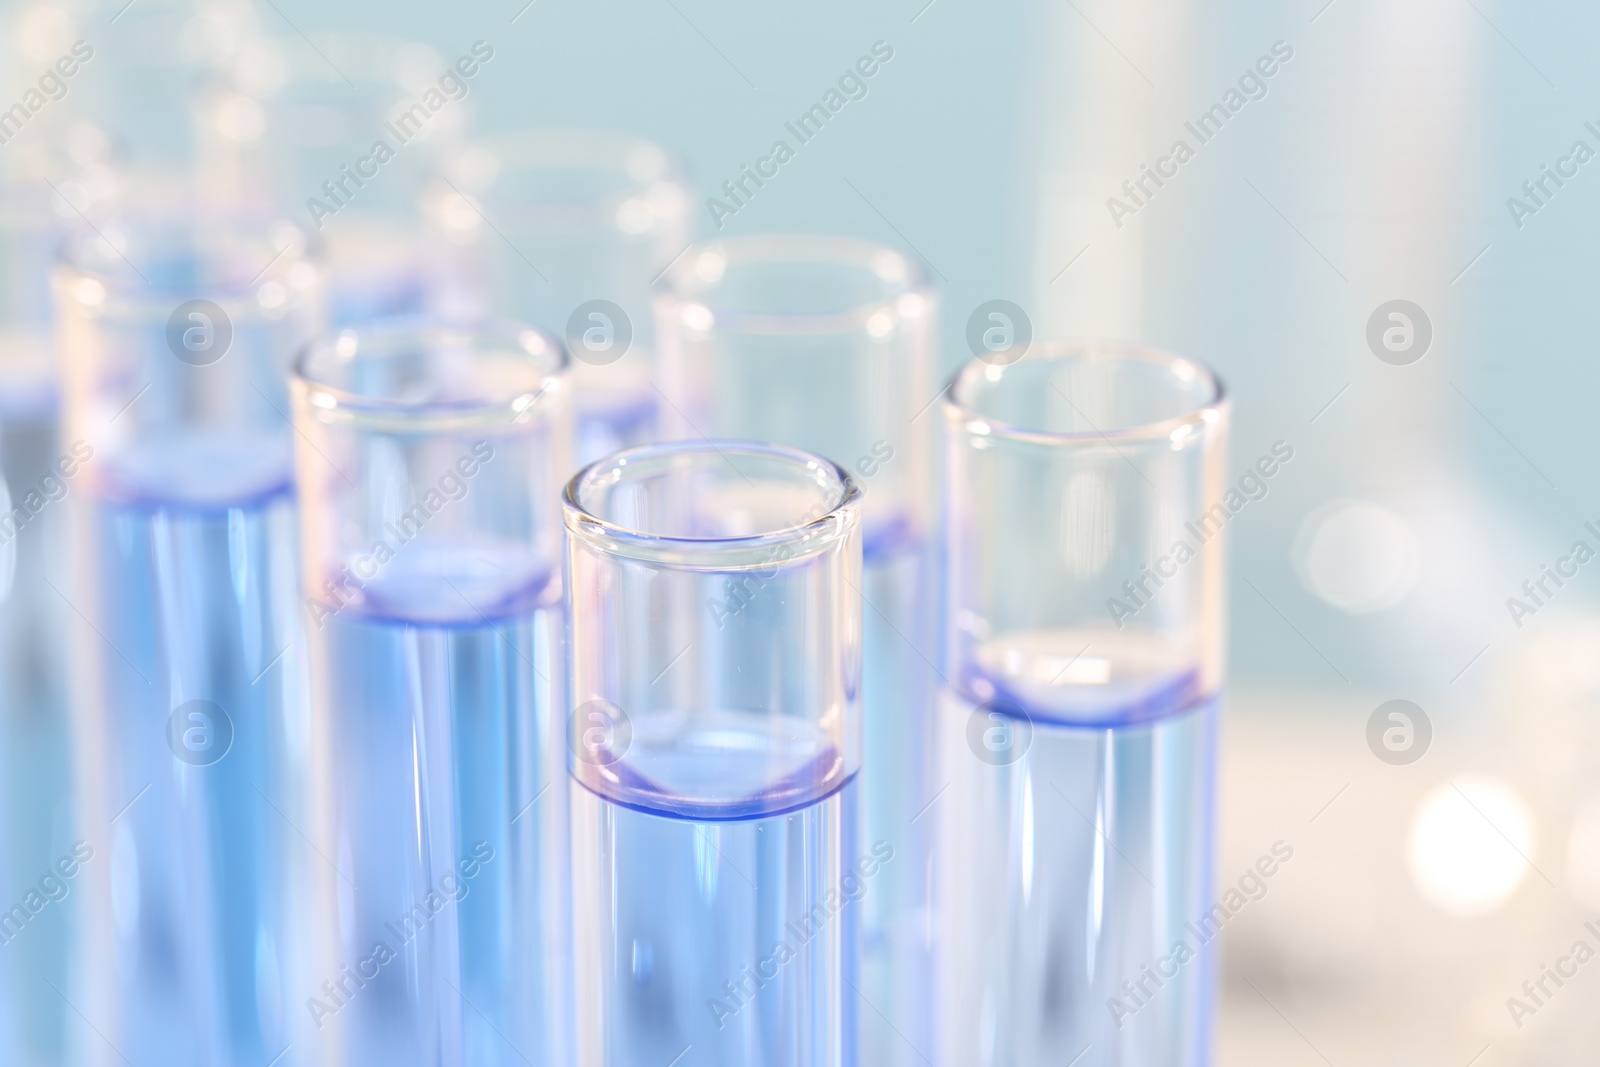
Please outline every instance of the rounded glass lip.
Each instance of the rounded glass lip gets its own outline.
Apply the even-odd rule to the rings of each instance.
[[[105,292],[133,304],[167,305],[176,297],[203,298],[226,304],[250,299],[265,281],[284,278],[296,265],[306,264],[321,274],[325,271],[325,247],[315,233],[283,213],[250,210],[192,211],[192,202],[174,194],[158,206],[121,213],[112,210],[112,219],[100,225],[68,226],[57,247],[57,269],[73,280],[89,279],[99,283]],[[251,279],[243,275],[199,284],[157,284],[149,281],[105,233],[117,230],[179,238],[174,244],[202,248],[201,233],[223,233],[245,245],[259,243],[263,254],[259,272]],[[101,243],[111,246],[114,254],[97,256],[99,263],[88,263],[87,250]],[[288,241],[277,240],[292,233]]]
[[[921,297],[920,313],[931,313],[934,291],[926,273],[915,260],[894,248],[858,238],[825,234],[781,233],[743,236],[705,242],[688,247],[653,286],[658,296],[679,304],[699,304],[711,312],[714,330],[729,332],[819,334],[847,332],[864,328],[873,315],[909,296]],[[882,298],[865,301],[853,307],[833,312],[757,313],[718,303],[714,297],[728,271],[744,267],[785,264],[814,264],[874,273],[887,284],[897,284],[899,288]],[[696,272],[699,259],[707,254],[720,254],[725,265],[717,280],[708,282]],[[897,280],[885,276],[885,265],[890,264]]]
[[[618,206],[662,183],[677,186],[682,193],[676,217],[687,217],[690,194],[682,161],[665,147],[645,137],[612,130],[558,127],[515,131],[478,137],[466,145],[468,159],[473,149],[493,154],[501,165],[491,180],[478,183],[459,173],[453,177],[464,186],[459,192],[475,195],[497,210],[507,203],[496,187],[510,175],[529,172],[587,169],[612,172],[626,177],[625,188],[579,197],[530,201],[513,205],[513,219],[520,224],[542,224],[558,231],[578,220],[600,228],[611,228]],[[631,165],[642,159],[654,160],[651,172],[641,174]]]
[[[620,555],[646,559],[686,556],[702,561],[707,555],[727,555],[726,563],[775,562],[769,553],[762,559],[740,557],[762,555],[763,551],[793,545],[805,545],[804,551],[789,559],[819,551],[859,528],[862,491],[844,467],[808,451],[764,441],[728,439],[702,439],[661,442],[626,449],[588,464],[568,482],[561,497],[568,530],[599,536]],[[651,533],[617,524],[594,513],[583,502],[584,491],[608,474],[619,482],[621,469],[630,465],[647,474],[667,467],[683,457],[729,464],[738,456],[784,461],[800,472],[809,472],[813,481],[830,486],[838,494],[831,507],[815,519],[757,533],[726,537],[700,538]]]
[[[1130,343],[1089,339],[1035,344],[1019,360],[1001,366],[979,359],[970,360],[952,375],[941,395],[945,417],[957,419],[972,433],[990,438],[1045,445],[1074,445],[1127,442],[1131,443],[1170,439],[1188,427],[1196,427],[1222,420],[1230,401],[1222,379],[1206,365],[1161,348]],[[1030,362],[1082,362],[1092,360],[1143,364],[1165,369],[1178,380],[1199,380],[1208,386],[1206,399],[1191,410],[1164,419],[1101,431],[1051,431],[1006,423],[979,412],[972,404],[971,393],[981,379],[995,373],[1001,378],[1010,368]],[[973,428],[974,423],[983,425],[981,432]]]
[[[325,416],[340,415],[357,422],[393,429],[437,428],[478,424],[511,424],[531,421],[531,416],[566,393],[571,361],[564,345],[549,334],[530,325],[505,319],[456,319],[425,314],[377,318],[320,335],[301,346],[294,359],[290,380],[298,399]],[[330,359],[343,367],[362,357],[385,358],[386,349],[361,343],[446,338],[480,348],[516,349],[537,362],[542,384],[536,391],[521,390],[491,399],[436,402],[416,402],[370,396],[329,383],[316,369],[317,360]]]

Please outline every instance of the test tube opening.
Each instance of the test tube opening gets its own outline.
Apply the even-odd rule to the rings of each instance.
[[[1078,437],[1096,441],[1136,442],[1162,437],[1180,439],[1192,424],[1215,420],[1226,401],[1224,385],[1210,370],[1192,360],[1156,349],[1111,343],[1084,342],[1032,347],[1019,358],[1009,362],[978,360],[969,363],[950,380],[945,396],[951,406],[983,424],[990,435],[1045,439]]]
[[[575,707],[605,707],[629,722],[632,752],[575,750],[574,773],[581,783],[621,803],[709,818],[745,818],[816,800],[852,776],[859,760],[857,708],[859,685],[859,489],[838,466],[804,451],[757,442],[701,441],[644,446],[592,464],[570,482],[565,495]]]
[[[307,345],[297,360],[295,371],[310,405],[365,425],[421,432],[440,426],[513,424],[530,419],[530,409],[546,394],[559,390],[568,359],[561,345],[536,329],[514,323],[491,321],[461,323],[420,317],[381,320],[345,330]]]
[[[790,234],[753,236],[712,243],[693,249],[672,269],[662,292],[672,298],[683,326],[696,332],[721,331],[788,336],[815,336],[865,329],[874,337],[884,337],[895,329],[901,316],[920,317],[931,310],[926,276],[920,267],[899,252],[863,240],[819,235]]]
[[[1105,1010],[1142,962],[1169,950],[1208,899],[1214,850],[1215,743],[1223,674],[1222,610],[1227,510],[1211,510],[1223,495],[1228,401],[1216,377],[1193,361],[1138,346],[1085,342],[1044,345],[968,363],[951,381],[944,396],[945,498],[945,686],[937,715],[941,778],[951,784],[939,812],[940,962],[937,1019],[940,1046],[956,1060],[981,1058],[998,1032],[1018,1062],[1043,1062],[1059,1045],[1058,1019],[1072,1018],[1084,1041],[1109,1048],[1138,1047],[1160,1062],[1188,1062],[1209,1026],[1209,948],[1162,994],[1163,1007],[1127,1027]],[[1049,1011],[1000,991],[1025,987],[1040,973],[1070,973]],[[1060,916],[1095,916],[1093,942]]]
[[[360,613],[419,622],[478,622],[559,598],[559,537],[555,495],[569,463],[567,353],[557,341],[530,327],[504,322],[456,323],[426,318],[402,318],[341,331],[309,344],[299,358],[292,390],[301,440],[298,461],[303,502],[307,593],[316,616],[350,607]]]
[[[624,236],[643,240],[654,231],[683,226],[688,207],[679,165],[668,152],[651,142],[624,134],[593,130],[545,130],[490,137],[473,143],[444,169],[451,182],[436,189],[427,204],[449,231],[476,231],[480,221],[462,212],[461,193],[480,196],[489,203],[497,224],[528,234],[548,236],[610,230]]]
[[[861,492],[847,473],[834,464],[799,450],[757,442],[682,442],[632,449],[592,464],[573,479],[567,487],[568,526],[576,532],[605,539],[622,555],[635,550],[644,558],[679,557],[685,564],[701,558],[723,567],[740,558],[815,550],[854,529]]]
[[[918,421],[938,393],[932,374],[937,301],[921,268],[901,253],[867,241],[822,235],[778,235],[737,238],[690,248],[657,285],[655,304],[661,344],[662,419],[677,437],[698,434],[769,439],[813,451],[848,468],[867,495],[865,553],[872,563],[916,552],[930,531],[929,419]]]
[[[950,612],[946,642],[954,677],[972,699],[1071,722],[1157,719],[1214,691],[1221,673],[1219,520],[1207,509],[1220,493],[1227,401],[1222,383],[1203,366],[1179,356],[1136,346],[1084,342],[1036,346],[1011,364],[972,361],[952,378],[944,397],[950,487]]]
[[[285,218],[248,213],[178,214],[178,190],[158,187],[152,198],[134,197],[98,227],[78,230],[65,239],[52,283],[57,305],[58,341],[63,354],[67,434],[90,442],[103,459],[92,473],[99,488],[117,499],[216,507],[288,491],[291,466],[284,383],[291,354],[319,327],[325,278],[319,242]]]

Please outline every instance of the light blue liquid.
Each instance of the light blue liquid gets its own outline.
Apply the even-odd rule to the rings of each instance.
[[[296,1006],[319,1020],[341,1063],[424,1066],[569,1063],[571,997],[564,719],[552,723],[550,702],[552,609],[536,606],[545,581],[500,598],[488,592],[500,572],[490,552],[472,554],[486,566],[480,581],[460,576],[460,551],[418,542],[402,545],[382,580],[367,588],[369,615],[348,606],[312,630],[317,666],[317,709],[334,761],[331,772],[338,845],[338,928],[320,978],[334,987],[303,991],[321,1007]],[[426,572],[448,558],[458,592]],[[439,617],[464,614],[472,621],[441,622]]]
[[[52,403],[27,404],[20,410],[0,397],[0,460],[16,508],[46,500],[15,536],[16,570],[9,597],[0,602],[0,846],[0,911],[9,910],[50,875],[50,901],[18,931],[14,920],[0,928],[0,1061],[26,1067],[65,1064],[69,1006],[50,988],[70,989],[69,964],[80,886],[60,879],[55,866],[77,837],[72,800],[73,783],[64,649],[67,644],[67,607],[45,579],[62,586],[66,502],[60,495],[82,491],[83,475],[61,480],[55,464],[60,455]]]
[[[938,786],[928,784],[932,774],[933,610],[937,591],[930,586],[928,561],[921,545],[908,537],[894,536],[868,539],[863,579],[863,706],[864,736],[861,808],[865,842],[886,841],[896,852],[895,860],[884,867],[861,906],[861,972],[859,1017],[862,1062],[879,1067],[912,1067],[932,1057],[931,884],[928,856],[934,819],[921,811]]]
[[[575,901],[578,937],[581,1061],[587,1067],[674,1063],[674,1067],[835,1067],[856,1062],[854,1049],[859,915],[887,864],[860,845],[855,777],[847,776],[838,753],[818,738],[786,730],[799,722],[724,711],[633,724],[635,734],[622,762],[611,768],[605,797],[576,781],[573,790]]]
[[[266,1063],[290,1045],[287,1013],[294,1011],[291,981],[308,928],[292,889],[309,856],[299,830],[307,817],[298,787],[305,749],[304,705],[299,696],[299,627],[294,608],[294,518],[291,498],[282,490],[235,506],[197,509],[132,502],[84,501],[92,563],[72,585],[79,605],[99,632],[79,627],[75,668],[89,705],[85,737],[87,790],[100,808],[89,832],[93,855],[78,878],[108,881],[110,894],[84,944],[93,1023],[106,1037],[85,1030],[80,1043],[95,1057],[106,1055],[106,1041],[131,1062],[187,1067]],[[212,702],[223,715],[185,721],[177,749],[169,738],[169,718],[179,706],[196,699]]]
[[[1024,705],[1001,678],[987,678],[993,698],[982,707],[953,687],[941,697],[941,773],[951,786],[939,800],[940,1064],[990,1064],[996,1067],[1055,1067],[1081,1055],[1075,1067],[1158,1064],[1183,1067],[1208,1063],[1215,940],[1191,929],[1212,904],[1216,699],[1197,691],[1192,673],[1120,683],[1127,671],[1113,661],[1104,687],[1080,686],[1081,702]],[[961,680],[983,686],[984,678],[975,671]]]

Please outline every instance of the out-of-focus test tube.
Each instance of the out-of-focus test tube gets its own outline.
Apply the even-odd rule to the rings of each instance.
[[[247,45],[232,68],[211,78],[195,98],[196,162],[201,195],[216,206],[269,205],[293,211],[296,220],[323,238],[329,267],[329,318],[336,325],[422,310],[425,288],[419,207],[426,178],[460,148],[476,100],[472,96],[487,45],[465,56],[461,69],[426,45],[361,34],[314,34],[312,50],[299,41],[256,40]]]
[[[431,300],[445,314],[509,313],[565,338],[574,359],[580,464],[655,438],[657,395],[651,385],[655,346],[649,287],[690,241],[689,197],[679,167],[661,147],[632,136],[592,130],[522,131],[476,141],[446,159],[425,200],[425,212],[436,246],[430,258],[438,272]]]
[[[945,455],[946,688],[940,701],[936,862],[939,1063],[1045,1067],[1075,1058],[1082,1067],[1135,1063],[1187,1065],[1208,1063],[1216,918],[1209,913],[1213,864],[1215,744],[1223,664],[1223,465],[1228,412],[1221,385],[1207,369],[1179,357],[1132,347],[1080,344],[1033,347],[1018,361],[971,362],[952,379],[941,406]]]
[[[726,441],[669,443],[626,451],[588,467],[567,487],[571,755],[579,1064],[591,1067],[673,1061],[688,1067],[836,1065],[853,1063],[860,899],[894,849],[859,839],[855,782],[860,766],[860,493],[842,469],[809,453],[765,444]],[[753,596],[740,611],[723,614],[716,603],[729,578],[746,581]]]
[[[77,35],[80,11],[66,4],[39,2],[15,6],[0,15],[0,95],[22,103],[0,116],[0,474],[12,489],[0,513],[0,566],[10,598],[0,600],[0,876],[13,898],[0,905],[0,1061],[30,1066],[67,1063],[65,1040],[72,1008],[55,989],[69,990],[74,980],[70,962],[80,895],[60,868],[77,871],[70,851],[77,837],[65,655],[70,609],[56,590],[65,587],[65,498],[82,485],[78,461],[58,437],[58,380],[49,280],[58,246],[68,226],[102,207],[113,189],[107,134],[78,116],[83,93],[72,91],[88,47]]]
[[[213,1064],[269,1061],[289,1046],[308,926],[294,890],[316,858],[300,835],[309,817],[301,801],[307,741],[300,625],[295,608],[295,547],[285,373],[294,349],[318,328],[322,274],[305,234],[289,223],[239,218],[198,220],[155,213],[110,220],[69,240],[53,282],[64,371],[63,457],[76,473],[67,503],[73,523],[71,580],[60,589],[76,615],[70,641],[82,846],[74,849],[83,916],[80,951],[85,974],[73,991],[75,1063]]]
[[[79,485],[77,460],[63,456],[58,445],[56,373],[49,318],[48,274],[61,231],[52,208],[56,200],[42,183],[0,184],[0,477],[10,489],[0,507],[0,875],[6,886],[59,898],[37,912],[12,913],[13,899],[0,904],[0,1061],[29,1065],[65,1063],[64,1029],[69,1008],[46,982],[69,987],[68,958],[76,901],[54,864],[70,852],[74,834],[69,720],[64,663],[67,607],[49,583],[62,581],[63,498]]]
[[[877,876],[862,903],[861,1062],[883,1065],[918,1064],[930,1053],[930,910],[925,809],[938,787],[929,781],[936,600],[932,578],[933,489],[930,458],[935,426],[934,297],[920,269],[897,252],[860,240],[815,236],[748,237],[693,248],[675,263],[660,285],[657,304],[664,428],[666,437],[730,436],[768,439],[819,453],[849,469],[863,494],[865,743],[861,803],[864,840],[888,842],[898,857]],[[721,611],[738,612],[750,593],[736,573],[714,594]]]
[[[10,597],[15,574],[16,558],[15,538],[9,538],[0,543],[0,605]],[[11,498],[3,477],[0,477],[0,514],[10,514]]]
[[[119,154],[144,169],[187,171],[195,162],[197,150],[190,113],[205,83],[239,67],[251,46],[265,38],[265,18],[280,18],[274,11],[245,0],[141,0],[110,12],[88,0],[58,0],[47,5],[54,10],[53,31],[76,68],[61,104],[101,125],[118,146]]]
[[[455,325],[429,319],[397,319],[329,335],[305,349],[293,385],[312,674],[315,829],[307,828],[329,862],[318,871],[319,984],[303,992],[295,1010],[314,1016],[322,1064],[417,1066],[570,1063],[571,972],[565,721],[555,705],[562,687],[560,487],[571,469],[571,387],[566,355],[558,341],[529,327],[502,323]]]
[[[64,214],[71,210],[42,181],[0,181],[0,422],[9,427],[38,424],[53,428],[58,402],[58,379],[51,318],[50,275],[57,248],[66,231]]]

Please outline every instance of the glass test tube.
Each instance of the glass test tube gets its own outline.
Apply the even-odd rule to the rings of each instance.
[[[931,939],[926,808],[938,785],[928,782],[936,634],[931,552],[933,500],[930,457],[934,435],[936,301],[920,269],[899,253],[867,242],[819,236],[762,236],[696,247],[680,258],[657,291],[663,419],[667,437],[729,436],[768,439],[814,451],[847,467],[864,497],[864,772],[861,789],[864,839],[888,842],[898,853],[862,903],[861,1059],[883,1067],[920,1064],[931,1054],[929,945]],[[736,610],[747,594],[734,575],[716,595],[726,610]]]
[[[675,1062],[681,1067],[816,1067],[854,1063],[856,932],[861,895],[895,853],[888,843],[859,841],[854,783],[860,766],[860,493],[842,468],[805,452],[772,445],[726,441],[673,443],[628,450],[586,468],[567,487],[565,498],[569,590],[570,718],[579,1064],[589,1067]],[[728,580],[739,580],[751,595],[741,609],[725,613],[718,603]]]
[[[1223,666],[1223,468],[1228,409],[1219,380],[1194,362],[1147,349],[1087,343],[1035,347],[1013,363],[972,361],[954,377],[943,400],[946,494],[946,688],[938,711],[939,781],[949,786],[937,805],[938,1043],[943,1063],[1034,1067],[1079,1057],[1082,1067],[1138,1063],[1188,1065],[1209,1062],[1215,918],[1209,914],[1214,856],[1215,742]]]
[[[578,463],[586,463],[620,449],[654,440],[657,397],[651,385],[654,345],[649,286],[690,241],[689,197],[676,162],[661,148],[640,138],[598,131],[550,130],[521,132],[475,141],[446,159],[424,202],[435,245],[434,305],[445,314],[511,314],[565,338],[572,355],[578,418]]]
[[[207,201],[225,209],[242,205],[283,205],[324,241],[329,268],[329,319],[334,326],[423,310],[426,283],[419,203],[426,179],[442,158],[459,150],[472,114],[474,82],[428,45],[357,33],[318,33],[309,49],[300,41],[253,40],[245,45],[236,63],[197,94],[193,115],[200,189]],[[467,56],[461,69],[479,70],[478,58]]]
[[[63,101],[93,120],[116,141],[120,155],[140,167],[178,172],[190,170],[198,152],[189,113],[203,84],[223,72],[238,70],[251,44],[264,38],[267,20],[281,17],[269,7],[246,0],[140,0],[116,15],[115,25],[92,3],[72,0],[57,5],[73,15],[66,42],[81,38],[93,53],[76,52],[84,61]]]
[[[55,863],[70,852],[75,835],[65,652],[68,608],[48,583],[63,585],[64,499],[77,484],[78,461],[58,445],[56,364],[52,340],[48,279],[61,231],[48,186],[21,181],[0,186],[0,479],[11,489],[0,509],[0,875],[5,885],[37,891],[36,901],[51,901],[24,919],[0,914],[0,1063],[53,1064],[65,1062],[64,1038],[70,1009],[49,986],[68,989],[72,914],[78,905]]]
[[[571,972],[564,717],[552,710],[562,674],[559,488],[571,468],[570,382],[565,351],[548,335],[514,324],[457,325],[426,319],[396,319],[325,337],[305,349],[293,385],[310,646],[319,848],[335,865],[321,869],[319,985],[301,997],[319,1029],[322,1064],[418,1066],[570,1063]]]
[[[295,610],[292,468],[284,379],[290,355],[319,325],[321,272],[306,234],[288,223],[213,219],[203,223],[153,213],[111,221],[69,239],[53,282],[64,371],[63,448],[77,471],[67,503],[73,525],[71,581],[60,590],[80,618],[70,645],[80,799],[84,983],[76,1062],[153,1062],[178,1066],[270,1060],[290,1044],[305,923],[295,891],[311,855],[299,835],[305,744],[301,636]]]

